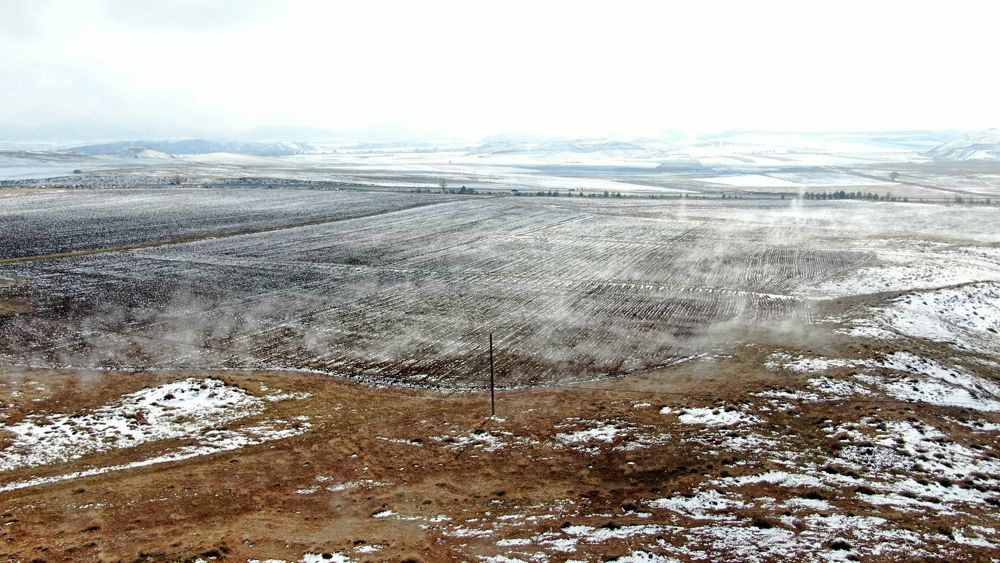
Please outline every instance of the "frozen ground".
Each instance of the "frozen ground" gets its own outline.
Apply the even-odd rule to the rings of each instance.
[[[967,284],[956,287],[907,293],[892,300],[874,315],[874,322],[902,335],[944,343],[960,350],[972,351],[987,355],[1000,356],[1000,282],[985,282]]]
[[[261,412],[265,403],[237,388],[230,388],[220,381],[211,379],[201,381],[189,379],[141,391],[125,397],[113,404],[104,406],[84,415],[71,416],[58,414],[45,417],[31,416],[15,424],[0,426],[0,431],[12,436],[12,443],[0,454],[0,470],[5,471],[24,466],[36,466],[65,461],[106,449],[134,447],[147,441],[168,439],[194,434],[208,428]]]
[[[0,454],[0,473],[64,463],[108,451],[133,449],[151,442],[195,441],[189,445],[158,455],[121,465],[97,467],[71,473],[19,480],[0,485],[1,492],[126,469],[177,461],[296,435],[308,427],[304,417],[292,422],[271,420],[255,425],[245,425],[233,430],[225,428],[235,422],[264,413],[269,402],[308,398],[308,393],[270,393],[259,397],[216,379],[199,379],[189,378],[137,391],[96,408],[70,413],[30,413],[16,421],[0,424],[0,435],[5,436],[4,447]],[[23,394],[15,388],[11,395],[17,399]]]
[[[856,202],[628,200],[589,198],[493,197],[261,187],[255,188],[177,188],[59,191],[16,196],[0,211],[7,219],[6,264],[0,263],[0,299],[32,314],[0,316],[0,358],[19,365],[95,367],[239,367],[301,369],[347,375],[371,381],[461,387],[484,368],[482,346],[491,331],[504,350],[496,363],[504,386],[619,376],[713,350],[755,326],[812,322],[816,302],[829,298],[998,279],[1000,256],[995,247],[1000,218],[991,208]],[[941,229],[968,225],[960,241],[950,241]],[[888,330],[871,322],[854,330]],[[875,220],[886,209],[893,213],[887,220]]]
[[[119,556],[158,549],[168,557],[217,555],[265,561],[400,559],[416,551],[433,558],[492,561],[632,560],[645,561],[735,558],[752,561],[786,558],[811,561],[850,558],[972,558],[995,552],[1000,543],[995,507],[1000,500],[1000,464],[992,448],[996,427],[968,409],[859,401],[828,384],[847,366],[835,364],[828,373],[803,372],[822,386],[792,382],[780,373],[802,365],[793,353],[775,352],[769,372],[790,386],[751,394],[735,391],[713,402],[702,384],[666,392],[633,390],[627,381],[609,383],[602,392],[542,389],[501,395],[502,416],[482,421],[482,397],[370,388],[304,374],[234,374],[226,380],[244,381],[246,388],[216,379],[183,378],[146,387],[83,410],[27,416],[5,427],[45,426],[58,436],[72,418],[84,437],[122,413],[140,412],[160,422],[145,434],[165,443],[147,458],[122,434],[86,459],[62,461],[58,471],[27,478],[45,466],[7,468],[5,514],[15,553],[28,553],[37,542],[27,540],[35,529],[79,554],[95,553],[87,540],[129,534],[132,541],[110,548]],[[889,378],[898,373],[964,385],[980,385],[970,375],[902,352],[862,367],[870,376]],[[63,372],[35,371],[19,378],[17,406],[28,400],[29,390],[50,401],[68,376]],[[49,530],[52,513],[73,510],[75,528]],[[184,426],[193,444],[181,447],[161,436]],[[748,367],[737,356],[713,364],[717,370]],[[308,413],[308,423],[278,428],[296,411]],[[270,423],[276,430],[264,437],[234,440]],[[124,530],[136,518],[143,520],[143,531]],[[216,435],[231,436],[213,450]],[[688,376],[706,367],[689,366]],[[217,517],[201,521],[206,510]],[[197,534],[185,527],[197,521]]]
[[[836,297],[873,293],[894,292],[916,289],[932,289],[974,282],[1000,282],[1000,248],[989,244],[978,245],[956,244],[935,240],[890,237],[884,240],[856,242],[852,245],[859,250],[863,249],[874,254],[873,265],[863,267],[828,280],[824,283],[810,289],[810,295]]]
[[[200,190],[191,200],[168,190],[133,190],[130,197],[149,198],[149,211],[116,213],[117,193],[82,191],[93,220],[49,237],[44,220],[73,222],[77,193],[28,196],[15,209],[41,211],[12,213],[14,253],[37,258],[0,265],[0,277],[25,281],[0,290],[32,307],[33,315],[0,317],[0,353],[8,362],[39,366],[140,367],[279,367],[341,373],[371,380],[461,387],[483,367],[482,345],[491,331],[504,349],[497,364],[503,385],[587,379],[630,372],[709,350],[728,336],[714,333],[716,323],[744,324],[809,318],[809,307],[796,293],[870,260],[870,254],[831,249],[822,238],[841,229],[834,225],[778,226],[761,221],[770,215],[779,224],[785,205],[755,205],[758,212],[723,224],[699,214],[721,212],[711,205],[679,208],[675,203],[469,196],[447,199],[435,194],[384,194],[290,190],[287,215],[261,209],[279,197],[279,190]],[[229,201],[234,205],[224,219],[258,230],[247,234],[198,234],[198,230],[217,221]],[[90,248],[103,251],[48,260],[36,254]],[[277,221],[292,221],[299,209],[309,223],[280,229]],[[144,241],[194,236],[191,242],[173,240],[143,249]],[[153,224],[147,217],[158,212],[172,221]],[[130,250],[106,249],[108,244],[135,246]]]
[[[17,558],[120,559],[352,560],[589,561],[976,559],[993,557],[1000,547],[1000,478],[999,219],[995,205],[945,203],[944,198],[990,197],[998,174],[987,164],[910,161],[907,151],[857,150],[799,139],[796,150],[770,150],[753,137],[660,152],[572,146],[552,151],[359,151],[274,159],[223,155],[92,163],[107,168],[62,180],[7,182],[0,197],[0,496],[5,548]],[[790,195],[838,188],[909,197],[910,202],[801,201]],[[491,331],[495,337],[499,417],[487,417],[485,343]],[[452,393],[354,383],[322,374],[461,391]],[[442,177],[450,190],[465,185],[494,195],[438,193]],[[560,191],[560,197],[514,196],[510,189]]]
[[[192,188],[53,191],[26,192],[4,200],[0,210],[0,220],[5,226],[0,253],[0,260],[14,258],[171,242],[227,234],[253,232],[377,215],[408,208],[439,203],[453,198],[428,194],[419,197],[408,193],[389,193],[366,197],[337,190],[217,188],[219,189]]]
[[[54,177],[71,176],[76,172],[93,172],[103,169],[114,168],[117,163],[113,160],[103,159],[97,159],[81,155],[72,155],[41,151],[10,151],[0,150],[0,181],[11,180],[41,179]]]

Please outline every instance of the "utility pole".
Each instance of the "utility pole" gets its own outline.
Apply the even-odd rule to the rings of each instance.
[[[494,379],[493,345],[492,332],[489,335],[489,349],[490,371],[490,387],[491,409],[491,418],[495,416],[495,402]]]

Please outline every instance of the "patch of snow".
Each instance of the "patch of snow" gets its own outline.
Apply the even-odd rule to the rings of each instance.
[[[703,408],[689,408],[682,409],[678,419],[681,423],[688,424],[699,424],[709,426],[728,426],[740,424],[752,424],[760,422],[759,418],[753,415],[727,407]]]
[[[300,423],[296,426],[281,427],[285,422],[278,420],[267,422],[273,430],[269,432],[264,424],[257,426],[252,435],[238,431],[214,430],[202,434],[199,438],[199,444],[185,447],[170,453],[126,464],[94,468],[67,474],[45,477],[40,477],[8,483],[0,486],[0,492],[10,491],[119,471],[184,460],[192,458],[251,446],[303,433],[311,426],[307,423]]]
[[[948,420],[954,423],[964,426],[974,432],[996,432],[1000,431],[1000,424],[982,420],[965,420],[965,421],[949,418]]]
[[[503,555],[495,555],[497,556],[481,557],[480,560],[486,563],[529,563],[526,560],[507,556]]]
[[[555,426],[558,429],[565,430],[554,435],[553,440],[556,447],[567,446],[579,452],[595,455],[613,443],[613,451],[632,451],[666,443],[670,440],[670,434],[664,433],[655,427],[649,426],[639,426],[626,422],[609,423],[600,421],[571,418]]]
[[[493,535],[493,531],[477,528],[471,528],[463,526],[455,526],[446,531],[447,535],[454,537],[488,537]]]
[[[857,469],[894,470],[903,475],[912,475],[914,464],[919,463],[925,473],[936,477],[940,476],[961,479],[975,473],[990,475],[1000,474],[1000,461],[985,458],[975,451],[948,439],[948,435],[934,427],[919,421],[887,421],[876,423],[870,419],[863,419],[856,425],[831,429],[830,433],[846,435],[851,441],[864,445],[848,445],[839,453],[838,461]]]
[[[861,385],[848,380],[834,379],[826,377],[817,377],[810,379],[807,383],[808,386],[825,395],[841,398],[855,396],[869,396],[873,393],[865,387]]]
[[[315,553],[308,553],[304,554],[300,561],[302,563],[350,563],[352,560],[347,556],[338,552],[319,554]]]
[[[863,365],[863,363],[855,360],[839,359],[835,359],[820,357],[807,357],[801,356],[785,361],[781,361],[782,357],[787,358],[787,354],[782,354],[769,363],[764,365],[770,366],[777,365],[784,369],[804,373],[816,373],[828,371],[835,368]]]
[[[882,388],[889,394],[896,398],[908,401],[944,406],[963,407],[982,411],[993,412],[1000,411],[1000,401],[975,395],[966,389],[949,385],[934,381],[902,380],[897,380],[882,384]]]
[[[464,450],[468,448],[475,448],[487,452],[493,452],[508,446],[520,443],[524,440],[516,438],[512,432],[497,429],[489,430],[476,429],[470,432],[456,436],[443,435],[430,437],[434,441],[446,443],[445,447],[456,450]]]
[[[131,393],[115,402],[85,413],[44,415],[30,415],[24,420],[0,428],[13,435],[12,443],[0,453],[0,472],[22,467],[30,467],[74,460],[91,453],[132,447],[151,441],[198,436],[203,430],[263,412],[264,408],[261,400],[243,390],[216,379],[201,380],[190,378]]]
[[[963,387],[971,391],[996,395],[1000,395],[1000,384],[979,377],[961,369],[946,367],[934,361],[906,352],[899,351],[885,357],[879,364],[890,369],[918,374],[937,379],[949,384]]]
[[[261,398],[268,402],[276,402],[288,400],[300,400],[308,398],[312,396],[312,394],[308,392],[286,392],[282,391],[280,392],[266,395]],[[264,386],[262,386],[263,391]]]
[[[887,328],[904,335],[945,343],[958,349],[990,354],[1000,354],[1000,283],[985,282],[943,289],[907,293],[891,301],[889,305],[876,313],[876,319]]]
[[[724,477],[711,482],[710,484],[726,487],[741,486],[750,484],[765,483],[773,484],[786,487],[801,487],[830,488],[825,482],[816,476],[793,473],[782,471],[773,470],[761,474],[736,477]]]
[[[389,483],[381,482],[371,479],[361,479],[359,480],[349,481],[325,487],[326,490],[332,492],[340,492],[346,490],[358,488],[372,488],[389,486]]]
[[[881,263],[875,266],[859,268],[841,277],[827,281],[804,292],[808,295],[823,299],[885,292],[915,290],[926,290],[974,282],[1000,281],[1000,249],[993,247],[966,247],[954,248],[925,241],[914,242],[898,239],[884,239],[859,250],[874,251]]]
[[[883,340],[890,340],[894,339],[898,336],[890,331],[880,328],[860,324],[848,329],[839,329],[834,332],[857,338]]]
[[[755,396],[763,398],[775,399],[792,400],[810,402],[817,402],[821,400],[821,397],[813,393],[801,391],[791,391],[784,389],[770,389],[753,394]]]
[[[643,551],[634,551],[629,554],[615,559],[615,563],[680,563],[680,559],[669,557],[663,555],[650,553]]]
[[[528,538],[511,538],[509,539],[502,539],[497,542],[497,546],[501,547],[505,547],[525,545],[530,545],[532,542],[532,540]]]
[[[588,543],[601,543],[611,539],[621,539],[638,536],[658,535],[663,529],[660,525],[637,525],[613,527],[596,527],[584,525],[572,525],[562,529],[563,533],[577,538],[581,541]]]
[[[817,511],[826,511],[832,508],[829,502],[825,500],[819,499],[796,498],[792,498],[785,501],[784,506],[791,508],[799,508]]]
[[[561,442],[569,444],[589,443],[597,441],[609,443],[613,442],[615,438],[622,434],[622,430],[610,424],[603,425],[568,433],[560,433],[555,435],[555,439]]]
[[[689,518],[719,520],[731,520],[735,517],[727,512],[737,508],[745,508],[746,504],[731,494],[725,495],[716,490],[709,489],[698,492],[691,496],[675,496],[652,500],[647,504],[652,508],[669,510],[683,515]]]

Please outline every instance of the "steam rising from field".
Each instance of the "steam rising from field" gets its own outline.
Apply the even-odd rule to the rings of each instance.
[[[46,196],[47,223],[29,214],[12,214],[18,244],[12,256],[28,256],[112,243],[117,246],[190,236],[193,225],[211,225],[220,209],[246,209],[229,221],[246,234],[70,257],[0,265],[0,278],[29,280],[28,284],[0,286],[0,298],[29,304],[32,315],[0,315],[0,360],[15,364],[128,368],[165,367],[302,369],[345,374],[362,379],[447,387],[478,386],[486,369],[487,334],[495,333],[500,383],[509,386],[584,380],[638,370],[726,347],[756,331],[796,337],[810,324],[816,287],[848,281],[852,272],[881,266],[872,240],[921,236],[920,241],[960,226],[970,246],[989,240],[1000,230],[994,211],[973,209],[941,216],[933,206],[873,205],[861,202],[746,201],[729,203],[681,199],[668,202],[525,198],[450,198],[389,194],[310,191],[306,196],[293,191],[288,220],[259,213],[268,195],[247,208],[239,203],[247,190],[217,190],[197,194],[211,206],[152,196],[173,221],[150,225],[148,213],[130,212],[129,197],[152,197],[142,192],[86,193],[92,222],[80,225],[72,237],[46,238],[47,225],[71,211],[77,195]],[[296,218],[308,208],[309,225]]]

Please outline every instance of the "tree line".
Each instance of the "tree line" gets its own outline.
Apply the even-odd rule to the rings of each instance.
[[[808,200],[837,200],[850,199],[874,201],[908,201],[907,197],[898,198],[892,194],[879,195],[871,192],[865,193],[860,191],[850,192],[841,190],[832,192],[804,192],[802,198]]]

